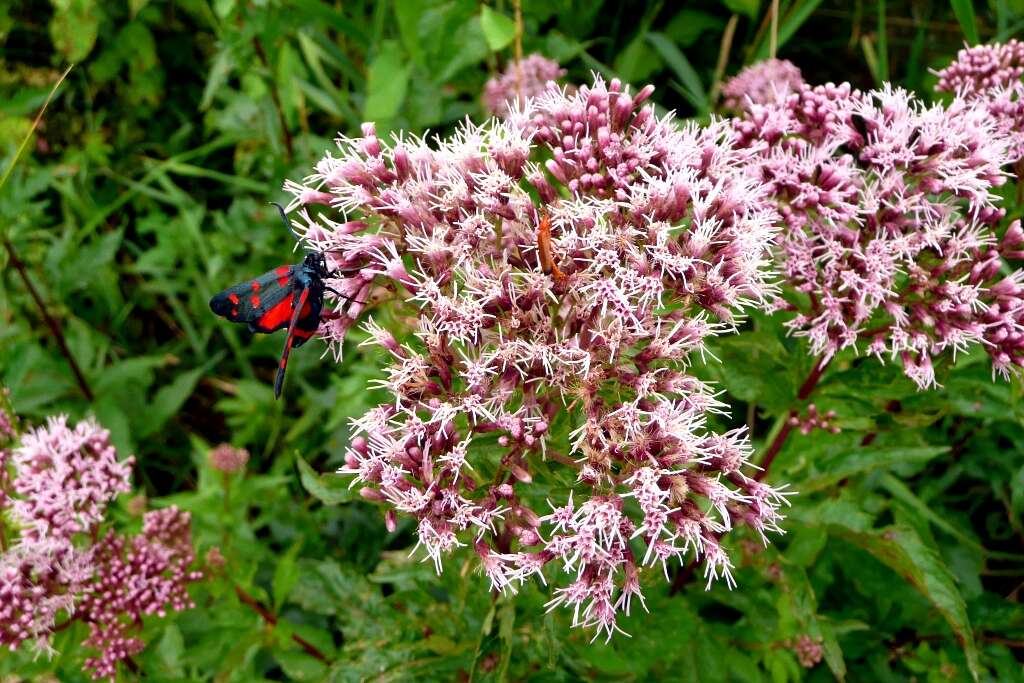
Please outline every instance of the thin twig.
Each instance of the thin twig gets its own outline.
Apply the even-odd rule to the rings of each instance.
[[[770,12],[771,20],[769,54],[770,59],[775,59],[777,54],[778,30],[779,0],[772,0],[772,3]]]
[[[723,33],[719,53],[709,97],[709,105],[713,110],[721,91],[722,82],[739,17],[735,12],[730,18]]]
[[[94,395],[86,380],[85,376],[71,353],[59,322],[51,316],[39,293],[29,278],[25,265],[18,256],[12,243],[4,238],[4,246],[8,253],[10,263],[18,273],[44,320],[58,344],[74,375],[81,390],[89,402],[94,401]]]
[[[523,100],[521,64],[523,58],[522,51],[523,22],[521,8],[521,0],[514,0],[515,31],[514,46],[515,78],[516,98],[522,107]]]
[[[262,619],[271,626],[276,626],[277,622],[277,617],[258,601],[253,597],[247,593],[240,587],[236,585],[235,590],[236,594],[242,602],[250,607],[259,614]],[[325,655],[321,652],[312,644],[300,636],[293,633],[291,636],[292,640],[302,647],[307,653],[325,664],[331,664]]]

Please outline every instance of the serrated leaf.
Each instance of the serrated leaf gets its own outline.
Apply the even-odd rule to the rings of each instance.
[[[864,549],[902,577],[928,600],[939,612],[951,628],[962,646],[973,679],[978,680],[980,675],[979,655],[964,601],[957,588],[952,574],[934,549],[926,544],[914,530],[904,526],[890,526],[879,530],[859,531],[840,525],[834,525],[831,530],[837,536]]]
[[[498,51],[506,47],[514,40],[516,31],[515,22],[510,18],[500,13],[496,12],[486,5],[481,8],[480,22],[484,35],[491,50]]]
[[[348,488],[350,482],[340,476],[332,473],[319,474],[297,454],[296,462],[300,475],[300,480],[304,488],[312,495],[326,505],[336,505],[353,501],[358,499],[358,493]]]

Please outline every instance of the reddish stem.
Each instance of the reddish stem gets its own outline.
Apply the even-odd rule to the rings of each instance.
[[[781,450],[793,429],[792,418],[800,417],[796,409],[790,411],[785,422],[765,451],[760,464],[761,469],[756,473],[754,478],[759,481],[763,480],[767,475],[774,460]],[[831,360],[831,356],[826,358],[819,358],[806,379],[799,389],[797,395],[798,401],[804,401],[808,399],[815,389]]]
[[[277,622],[277,617],[258,601],[253,597],[247,593],[239,586],[235,586],[235,591],[240,600],[259,614],[263,620],[271,626],[276,626]],[[300,636],[293,633],[291,636],[292,640],[302,647],[307,653],[325,664],[331,664],[326,656],[322,653],[312,644]]]
[[[68,347],[62,330],[58,321],[51,316],[39,293],[30,280],[25,265],[19,258],[12,243],[5,239],[4,245],[8,253],[10,263],[18,273],[30,295],[40,312],[70,367],[82,392],[90,403],[94,400],[94,396],[81,370]]]

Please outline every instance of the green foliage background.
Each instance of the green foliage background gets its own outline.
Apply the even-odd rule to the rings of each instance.
[[[361,120],[377,120],[378,130],[447,131],[464,117],[482,117],[479,94],[486,79],[510,59],[515,32],[512,2],[400,0],[325,2],[313,0],[55,0],[0,5],[0,155],[4,169],[64,66],[77,63],[0,197],[0,232],[55,317],[94,397],[87,400],[6,251],[0,281],[0,378],[19,413],[32,422],[57,412],[98,416],[124,454],[137,453],[136,484],[156,505],[174,503],[192,511],[199,553],[218,545],[228,566],[195,589],[198,609],[147,623],[148,649],[136,660],[148,681],[572,680],[787,681],[1022,680],[1024,549],[1024,411],[1020,381],[992,383],[986,359],[973,355],[938,369],[943,390],[919,394],[895,367],[844,355],[831,366],[812,401],[839,414],[843,433],[791,437],[771,472],[797,490],[784,538],[765,552],[743,550],[737,590],[690,581],[677,595],[651,581],[647,607],[621,623],[633,636],[594,646],[558,612],[544,615],[545,586],[529,586],[518,599],[491,598],[468,553],[441,577],[408,553],[414,538],[408,523],[387,534],[380,509],[359,502],[331,475],[347,445],[347,420],[382,398],[365,388],[379,362],[351,341],[342,366],[318,357],[313,344],[292,356],[285,400],[274,402],[271,389],[281,339],[250,336],[212,317],[206,303],[217,289],[295,258],[269,200],[281,200],[283,178],[301,179],[338,132],[356,133]],[[655,101],[685,118],[713,114],[721,37],[734,17],[736,29],[724,75],[769,54],[768,0],[709,0],[681,3],[523,0],[523,52],[540,51],[566,65],[570,81],[586,82],[591,71],[658,86]],[[797,63],[810,83],[849,80],[861,88],[889,80],[930,96],[933,68],[946,64],[964,41],[1004,40],[1024,30],[1023,0],[781,0],[778,54]],[[740,335],[721,339],[714,350],[722,361],[697,370],[721,383],[733,408],[732,427],[747,421],[760,445],[779,427],[812,363],[802,343],[786,337],[777,320],[755,316]],[[0,671],[29,678],[52,671],[63,681],[83,680],[80,626],[59,633],[53,660],[4,653]],[[223,441],[253,452],[247,473],[224,480],[206,464],[207,450]],[[826,660],[812,670],[800,667],[791,645],[802,634],[822,642]],[[1004,187],[1011,219],[1021,214],[1019,186]],[[273,627],[239,597],[253,596],[277,619]],[[297,644],[296,634],[325,655],[323,663]],[[138,524],[121,501],[118,523]]]

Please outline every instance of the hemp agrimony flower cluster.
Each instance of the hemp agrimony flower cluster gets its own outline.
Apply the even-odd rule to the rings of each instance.
[[[145,645],[139,637],[144,616],[182,610],[193,606],[185,587],[201,575],[189,568],[193,561],[189,514],[172,507],[144,513],[142,533],[129,536],[111,530],[101,533],[107,506],[120,493],[129,492],[132,457],[119,461],[108,432],[89,419],[70,427],[65,417],[54,417],[45,426],[27,432],[13,449],[0,448],[0,517],[14,522],[15,528],[1,528],[3,552],[0,556],[0,644],[14,651],[27,642],[41,651],[50,651],[51,634],[76,620],[88,625],[89,634],[82,644],[99,652],[84,662],[93,677],[114,680],[118,663],[140,652]],[[15,438],[12,419],[0,406],[0,447]]]
[[[957,96],[947,105],[925,105],[906,92],[890,87],[862,94],[848,85],[796,86],[788,77],[784,86],[771,86],[778,98],[761,102],[748,99],[735,128],[759,158],[754,164],[784,222],[776,253],[787,286],[776,307],[796,313],[786,322],[795,335],[809,338],[812,352],[826,361],[843,348],[860,348],[880,358],[901,358],[905,373],[922,388],[937,384],[932,358],[948,350],[955,354],[979,343],[991,355],[994,371],[1005,375],[1024,363],[1024,274],[1002,272],[1002,258],[1020,258],[1024,236],[1018,220],[1000,237],[994,231],[1006,211],[997,207],[994,189],[1005,181],[1004,167],[1011,161],[1006,136],[984,100]]]
[[[342,472],[353,477],[365,498],[386,502],[390,527],[399,513],[417,520],[419,544],[441,572],[446,556],[460,546],[471,546],[495,589],[512,590],[534,576],[554,584],[550,604],[572,609],[575,624],[611,634],[634,598],[642,603],[641,567],[703,559],[708,583],[719,577],[732,585],[732,562],[719,539],[739,524],[749,525],[765,540],[778,529],[785,494],[753,478],[745,430],[716,433],[706,425],[707,415],[724,409],[713,389],[687,372],[688,363],[747,306],[765,304],[770,294],[768,258],[777,218],[762,183],[752,174],[758,152],[739,147],[740,135],[726,122],[682,126],[645,105],[652,87],[631,95],[619,82],[598,80],[571,93],[552,86],[503,119],[464,125],[450,138],[431,141],[399,136],[385,143],[368,123],[359,139],[339,138],[337,155],[327,153],[304,184],[287,183],[307,244],[350,275],[327,283],[348,299],[333,301],[341,318],[324,322],[320,331],[339,355],[346,332],[366,305],[384,308],[391,292],[415,318],[415,335],[405,343],[372,319],[365,324],[372,340],[392,358],[382,382],[392,399],[358,418]],[[538,225],[550,222],[551,244],[538,244]],[[554,263],[547,269],[540,248],[550,250]]]

